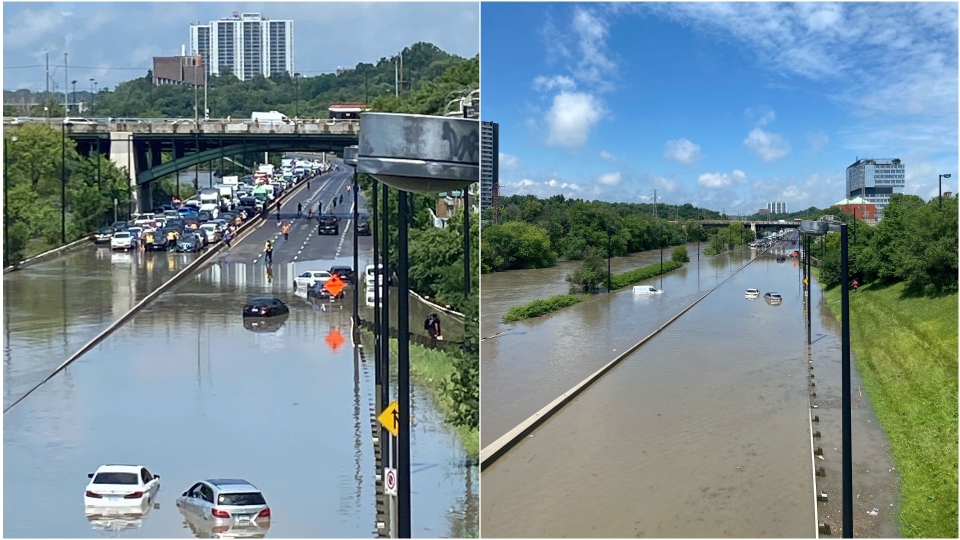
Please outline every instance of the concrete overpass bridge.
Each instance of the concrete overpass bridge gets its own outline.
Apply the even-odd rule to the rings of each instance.
[[[211,163],[249,153],[294,152],[327,152],[342,156],[343,147],[359,144],[359,121],[318,119],[314,120],[299,120],[286,124],[259,123],[248,119],[210,119],[196,120],[143,118],[103,119],[69,118],[4,118],[4,129],[16,129],[29,124],[43,123],[61,131],[76,142],[79,154],[89,156],[98,152],[109,157],[120,168],[127,171],[131,188],[131,205],[142,213],[152,207],[150,186],[153,181],[200,164]],[[173,157],[164,162],[164,153]]]
[[[704,227],[726,227],[734,223],[742,223],[745,227],[749,227],[755,233],[763,229],[799,228],[800,222],[791,220],[790,221],[784,220],[783,222],[777,221],[747,220],[700,220],[699,223]],[[675,224],[682,222],[670,221]]]

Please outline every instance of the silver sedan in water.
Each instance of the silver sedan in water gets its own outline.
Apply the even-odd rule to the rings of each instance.
[[[259,489],[247,481],[240,479],[208,479],[196,483],[176,500],[176,504],[189,523],[204,530],[209,529],[209,532],[229,536],[261,537],[271,525],[271,511]]]

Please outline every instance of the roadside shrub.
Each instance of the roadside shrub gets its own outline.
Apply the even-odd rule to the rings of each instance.
[[[689,256],[687,250],[685,246],[678,246],[672,251],[671,260],[680,263],[685,263],[690,261]]]
[[[575,304],[581,302],[582,298],[571,295],[558,295],[545,300],[536,300],[527,304],[510,308],[503,318],[503,322],[513,322],[525,319],[537,317]]]

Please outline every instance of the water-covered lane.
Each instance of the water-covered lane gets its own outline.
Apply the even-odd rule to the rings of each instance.
[[[766,257],[756,260],[627,359],[483,473],[483,536],[664,537],[807,537],[815,535],[808,412],[809,402],[797,269]],[[743,299],[745,288],[781,292],[785,304],[778,306]],[[732,267],[740,266],[737,254],[723,255]]]
[[[588,298],[583,302],[544,317],[508,324],[499,323],[499,318],[511,306],[566,292],[564,276],[575,269],[568,264],[559,268],[484,275],[482,283],[483,296],[482,323],[483,336],[500,335],[483,340],[481,349],[482,395],[481,446],[488,445],[656,329],[691,303],[728,277],[757,253],[748,249],[705,259],[696,266],[696,243],[690,247],[692,262],[669,274],[643,281],[665,290],[664,295],[634,296],[629,288]],[[659,262],[660,252],[646,252],[615,260],[614,273]]]
[[[50,261],[39,263],[5,275],[3,281],[4,325],[4,408],[16,400],[82,346],[195,258],[196,254],[119,252],[111,252],[108,246],[98,247],[91,246]]]

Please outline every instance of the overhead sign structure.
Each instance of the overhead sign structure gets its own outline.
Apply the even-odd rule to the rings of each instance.
[[[338,296],[343,290],[345,286],[344,282],[336,275],[334,275],[324,283],[324,287],[327,291],[331,293],[334,297]]]
[[[341,333],[336,329],[332,329],[328,335],[327,335],[325,340],[330,347],[335,353],[344,345],[345,341]]]
[[[386,468],[384,476],[384,493],[388,495],[397,495],[397,470],[394,468]]]
[[[397,401],[393,401],[388,405],[378,417],[378,420],[383,424],[386,429],[392,433],[395,437],[399,436],[399,406]]]

